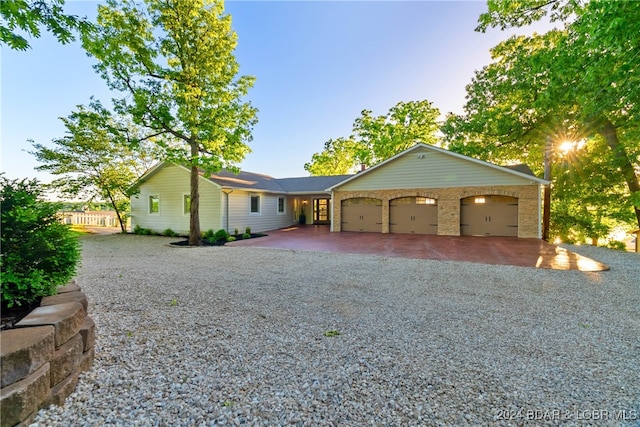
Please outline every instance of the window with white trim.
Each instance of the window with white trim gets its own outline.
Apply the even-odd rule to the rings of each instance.
[[[159,195],[149,195],[149,213],[152,214],[159,214],[159,206],[160,200]]]
[[[183,194],[183,214],[190,214],[190,207],[191,203],[190,196],[189,194]]]
[[[250,196],[250,212],[256,214],[256,213],[260,213],[260,196],[255,194]]]

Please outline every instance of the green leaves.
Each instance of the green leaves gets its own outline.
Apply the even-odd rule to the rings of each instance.
[[[191,172],[191,187],[190,243],[196,245],[200,242],[199,220],[198,171],[216,172],[225,166],[233,168],[234,164],[241,161],[250,150],[247,144],[251,139],[251,131],[256,122],[256,109],[243,100],[255,79],[247,76],[238,77],[239,66],[233,54],[238,39],[231,27],[231,17],[224,14],[223,2],[218,0],[146,0],[142,4],[131,0],[109,0],[99,7],[97,28],[83,37],[83,45],[89,54],[99,60],[96,69],[111,88],[122,93],[122,97],[114,102],[119,113],[130,115],[135,124],[148,128],[154,135],[165,137],[157,143],[163,158],[174,163],[189,165]]]
[[[400,102],[390,109],[386,115],[373,117],[371,111],[363,110],[360,117],[356,119],[353,125],[353,134],[348,138],[342,138],[326,141],[323,152],[314,154],[310,163],[305,164],[305,169],[313,175],[330,175],[347,174],[356,170],[362,164],[371,166],[395,155],[418,143],[435,144],[437,140],[439,110],[427,101],[420,101]]]
[[[63,8],[65,0],[2,0],[0,7],[0,15],[2,19],[0,26],[0,43],[4,44],[15,50],[27,50],[30,46],[26,37],[38,38],[40,34],[40,26],[44,25],[46,29],[54,34],[61,43],[66,44],[75,39],[74,31],[86,32],[91,28],[91,24],[84,18],[64,14]]]
[[[9,180],[0,176],[1,241],[0,246],[1,250],[0,263],[2,270],[2,306],[8,307],[30,304],[40,297],[55,294],[57,287],[67,282],[74,274],[80,255],[78,240],[66,226],[60,223],[57,218],[58,205],[41,201],[42,188],[36,180]]]
[[[31,152],[41,164],[36,168],[60,176],[50,184],[56,190],[75,197],[83,197],[89,199],[99,197],[112,205],[117,213],[124,231],[125,220],[124,215],[128,209],[130,190],[136,179],[149,168],[157,155],[148,139],[141,135],[141,130],[124,117],[114,115],[102,106],[100,102],[93,100],[88,107],[80,106],[66,118],[62,118],[67,131],[65,136],[52,141],[53,149],[38,143],[33,143],[35,151]]]
[[[603,237],[613,227],[622,223],[631,228],[637,228],[640,223],[640,205],[635,202],[640,191],[638,154],[640,150],[640,72],[640,2],[593,2],[525,0],[521,1],[489,2],[489,12],[480,17],[481,27],[489,25],[503,27],[524,25],[545,16],[566,21],[564,29],[530,37],[512,37],[492,49],[493,62],[477,72],[467,90],[466,115],[448,117],[443,129],[451,150],[500,163],[525,162],[540,174],[547,140],[556,147],[565,140],[588,139],[588,148],[576,151],[571,159],[559,157],[555,149],[553,174],[554,178],[552,226],[556,234],[568,238]],[[584,208],[587,199],[590,207]]]

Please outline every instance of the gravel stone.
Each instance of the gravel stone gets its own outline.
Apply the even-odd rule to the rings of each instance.
[[[76,390],[61,407],[52,406],[39,412],[34,426],[380,426],[640,425],[640,256],[591,246],[564,246],[570,250],[610,265],[610,271],[591,273],[465,263],[242,247],[169,247],[174,238],[128,235],[83,236],[82,261],[76,280],[89,299],[89,312],[96,324],[95,361],[93,368],[82,374]]]

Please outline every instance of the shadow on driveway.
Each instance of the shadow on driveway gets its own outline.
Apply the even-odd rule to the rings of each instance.
[[[273,248],[295,250],[366,254],[419,259],[463,261],[488,264],[507,265],[562,270],[601,271],[610,269],[606,265],[541,240],[530,238],[462,236],[442,236],[432,235],[341,232],[331,233],[328,226],[319,226],[305,225],[269,231],[265,237],[226,243],[230,246],[243,246]]]

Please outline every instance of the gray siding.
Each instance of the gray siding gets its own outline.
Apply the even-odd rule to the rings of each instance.
[[[339,191],[358,190],[401,189],[418,188],[443,188],[473,186],[511,185],[523,185],[532,184],[531,180],[488,166],[424,148],[415,150],[388,163],[339,187]]]
[[[140,193],[131,198],[131,209],[132,215],[131,222],[132,230],[137,225],[160,232],[170,228],[174,231],[184,235],[189,233],[189,213],[185,214],[183,210],[183,196],[190,193],[190,175],[189,171],[177,166],[167,166],[150,177],[140,185]],[[201,178],[199,187],[200,193],[200,224],[202,232],[209,229],[217,230],[221,228],[221,192],[216,185],[205,179]],[[159,208],[159,213],[149,214],[149,195],[158,195],[160,199]]]
[[[229,211],[228,232],[234,234],[234,229],[238,229],[239,233],[243,233],[247,227],[250,227],[252,232],[261,232],[286,227],[294,223],[293,203],[293,199],[283,194],[279,194],[234,190],[229,196]],[[250,213],[250,201],[251,195],[260,195],[260,213]],[[285,197],[285,213],[277,213],[278,203],[278,197]],[[227,228],[227,211],[225,205],[222,214],[222,228]]]

